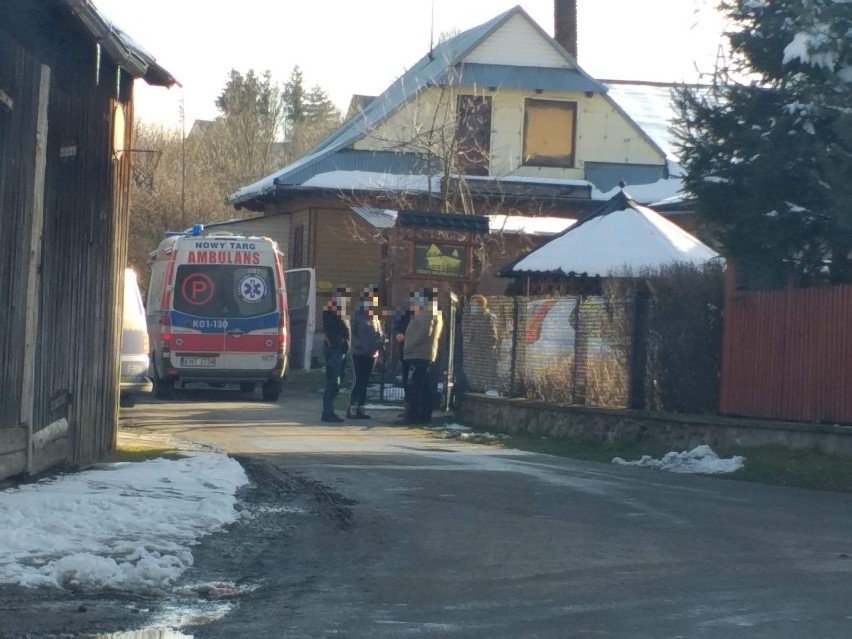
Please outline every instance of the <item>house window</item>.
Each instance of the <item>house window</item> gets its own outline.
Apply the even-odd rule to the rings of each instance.
[[[292,263],[292,267],[294,268],[303,267],[304,230],[304,224],[298,224],[294,227],[293,232]]]
[[[491,138],[491,114],[492,108],[490,96],[459,95],[457,102],[457,112],[455,158],[455,171],[463,175],[489,175],[490,142]]]
[[[527,98],[525,102],[523,152],[523,164],[533,166],[572,168],[575,162],[575,145],[577,104],[571,102]]]

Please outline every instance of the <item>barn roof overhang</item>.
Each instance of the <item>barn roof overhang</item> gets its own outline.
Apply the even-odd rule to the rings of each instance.
[[[143,78],[149,85],[169,87],[180,84],[174,76],[156,62],[155,58],[138,44],[127,34],[105,18],[89,0],[61,0],[91,36],[93,40],[101,46],[108,56],[135,78]]]

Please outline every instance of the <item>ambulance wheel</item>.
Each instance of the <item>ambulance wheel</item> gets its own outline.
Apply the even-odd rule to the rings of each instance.
[[[240,390],[244,393],[253,393],[256,388],[256,384],[252,382],[244,382],[239,384]]]
[[[174,389],[174,380],[165,380],[160,377],[155,366],[154,371],[153,386],[154,394],[157,399],[169,399]]]
[[[267,382],[263,384],[262,390],[262,394],[264,401],[273,402],[277,402],[280,396],[282,388],[280,382]]]

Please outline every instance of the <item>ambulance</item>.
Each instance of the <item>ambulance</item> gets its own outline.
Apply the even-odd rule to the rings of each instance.
[[[243,392],[252,392],[260,385],[264,401],[278,401],[287,367],[289,344],[289,332],[285,281],[277,244],[269,238],[237,235],[219,232],[204,232],[203,226],[196,225],[184,233],[170,233],[149,256],[151,271],[147,301],[147,323],[151,350],[151,369],[155,397],[167,399],[176,386],[198,381],[219,386],[236,383]]]

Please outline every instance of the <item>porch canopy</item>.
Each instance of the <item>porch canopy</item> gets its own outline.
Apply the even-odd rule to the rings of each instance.
[[[699,265],[717,257],[717,253],[693,236],[651,209],[637,204],[622,190],[609,200],[603,207],[582,219],[538,248],[507,265],[499,273],[502,277],[557,276],[615,277],[654,269],[674,263],[690,263]]]

